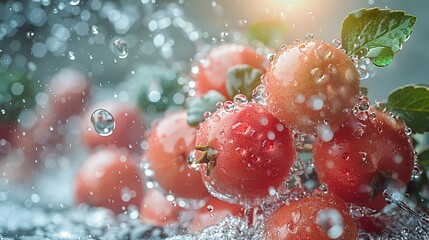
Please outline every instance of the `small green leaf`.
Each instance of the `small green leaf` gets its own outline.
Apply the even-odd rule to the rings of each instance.
[[[425,86],[405,86],[407,87],[400,88],[391,93],[388,98],[387,105],[388,110],[391,111],[404,120],[408,126],[412,128],[413,132],[421,133],[429,131],[429,87]]]
[[[191,126],[197,126],[198,124],[199,123],[204,121],[204,113],[208,111],[213,112],[216,110],[216,103],[219,102],[223,102],[226,100],[224,96],[220,93],[215,90],[211,90],[202,96],[193,99],[188,102],[187,106],[188,112],[187,110],[188,116],[187,123]]]
[[[241,94],[245,95],[249,100],[252,96],[252,92],[260,83],[260,77],[264,74],[261,70],[253,68],[248,65],[238,65],[240,66],[235,66],[228,69],[226,84],[226,88],[229,95],[232,100],[236,94]]]
[[[422,150],[418,155],[418,160],[421,165],[427,167],[429,167],[429,146],[428,146]]]
[[[279,48],[283,43],[286,35],[287,29],[286,25],[284,21],[277,19],[273,19],[275,20],[270,20],[266,21],[256,22],[249,26],[245,33],[246,36],[249,41],[257,41],[262,43],[267,46],[275,48]]]
[[[409,38],[412,32],[412,28],[417,18],[402,11],[397,11],[386,9],[373,8],[371,9],[363,9],[350,13],[343,21],[341,33],[342,46],[350,56],[367,57],[377,66],[384,67],[391,63],[393,58],[394,54],[400,51],[404,42]]]

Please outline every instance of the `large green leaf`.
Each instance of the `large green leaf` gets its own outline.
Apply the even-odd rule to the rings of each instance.
[[[387,106],[389,110],[393,112],[400,117],[405,120],[406,124],[411,127],[414,132],[421,133],[429,131],[429,87],[425,86],[405,86],[407,87],[400,88],[391,93],[388,98]]]
[[[370,9],[363,9],[350,13],[343,22],[341,33],[342,46],[350,56],[366,57],[370,58],[373,63],[378,66],[386,66],[392,62],[394,54],[400,51],[403,43],[407,40],[412,32],[412,27],[417,19],[414,16],[406,14],[402,11],[396,11],[388,9],[383,9],[374,8]]]

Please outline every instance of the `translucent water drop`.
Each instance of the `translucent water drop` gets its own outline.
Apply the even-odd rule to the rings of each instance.
[[[304,173],[305,167],[304,163],[303,162],[300,158],[297,158],[297,159],[291,169],[292,173],[292,174],[297,175],[302,175]]]
[[[116,39],[113,43],[113,49],[115,53],[116,54],[117,54],[119,58],[123,59],[127,57],[129,52],[128,51],[128,43],[121,39]]]
[[[423,172],[424,170],[422,166],[423,165],[421,165],[417,163],[414,166],[412,173],[412,179],[410,180],[414,180],[418,179]]]
[[[235,104],[244,104],[248,103],[248,101],[247,97],[243,94],[237,94],[236,97],[235,95],[233,100]]]
[[[68,54],[68,58],[73,61],[76,59],[75,52],[71,51],[69,51]]]
[[[339,39],[335,39],[333,40],[332,41],[332,45],[337,48],[341,48],[341,44],[342,45],[340,40]]]
[[[30,30],[30,32],[29,30],[26,34],[27,39],[32,39],[34,37],[35,33],[34,32]]]
[[[308,40],[313,40],[314,38],[314,34],[310,33],[307,33],[305,39]]]
[[[405,126],[404,130],[406,135],[409,136],[412,134],[412,129],[410,127],[406,126]]]
[[[115,122],[114,118],[111,113],[106,110],[102,109],[97,109],[92,113],[91,117],[91,121],[93,125],[95,131],[101,135],[102,136],[108,136],[112,134],[115,128]]]
[[[207,208],[207,209],[209,212],[213,212],[214,211],[214,207],[212,205],[208,205]]]
[[[97,35],[99,33],[99,29],[98,26],[93,25],[91,28],[92,33],[95,35]]]
[[[357,69],[360,80],[363,80],[368,79],[370,74],[369,73],[366,69],[359,67]]]
[[[69,5],[76,6],[80,3],[80,0],[72,0],[69,2],[71,4]]]
[[[273,54],[271,53],[267,55],[267,59],[271,62],[274,60],[275,54]]]
[[[187,163],[190,168],[195,170],[199,170],[199,164],[196,163],[197,159],[196,154],[196,150],[192,150],[189,154],[187,158]]]

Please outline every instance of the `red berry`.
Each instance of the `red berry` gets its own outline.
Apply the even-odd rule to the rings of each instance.
[[[204,207],[203,207],[197,212],[195,214],[190,226],[190,232],[196,232],[201,231],[207,227],[216,224],[220,220],[228,216],[242,216],[244,211],[244,210],[241,206],[237,204],[233,204],[225,202],[213,197],[211,197],[206,203]]]
[[[205,151],[205,157],[200,158],[197,162],[205,162],[200,169],[206,181],[214,191],[220,193],[232,201],[236,200],[249,201],[267,196],[270,188],[277,188],[289,175],[290,169],[296,157],[296,150],[291,131],[287,128],[272,115],[265,106],[252,103],[234,105],[230,102],[225,102],[224,107],[219,109],[203,122],[197,133],[196,149]]]
[[[197,88],[197,92],[200,96],[211,90],[216,90],[228,98],[228,93],[226,87],[227,74],[230,67],[232,67],[245,64],[257,69],[264,70],[266,61],[264,56],[258,53],[253,49],[244,45],[232,44],[225,44],[220,46],[213,48],[202,61],[202,62],[199,66],[199,71],[196,76]]]
[[[147,152],[147,157],[150,163],[151,168],[155,173],[155,179],[166,193],[170,193],[179,198],[198,199],[202,199],[209,195],[203,183],[199,173],[189,168],[187,164],[187,158],[190,152],[195,147],[196,129],[187,124],[187,115],[185,111],[180,111],[167,116],[154,126],[148,141],[149,146]]]
[[[140,206],[143,196],[143,184],[139,169],[136,164],[126,152],[113,148],[109,149],[100,150],[90,155],[82,165],[77,173],[75,185],[75,197],[77,203],[86,203],[91,206],[103,207],[111,209],[114,213],[121,213],[130,205]]]
[[[312,40],[294,44],[283,49],[276,55],[268,68],[263,81],[265,85],[265,98],[270,112],[289,127],[296,127],[301,131],[309,133],[317,133],[321,134],[324,130],[323,126],[327,120],[332,127],[341,122],[344,118],[343,110],[351,108],[356,104],[359,91],[359,80],[358,73],[353,63],[345,53],[328,43],[322,41]]]
[[[333,195],[325,195],[323,196],[309,196],[292,202],[288,205],[280,207],[268,220],[265,231],[265,239],[270,240],[308,239],[326,240],[331,239],[342,239],[347,240],[352,239],[356,239],[357,235],[356,221],[352,218],[346,205],[341,199]]]
[[[334,134],[333,139],[327,143],[320,138],[316,138],[313,147],[313,154],[315,161],[315,168],[321,182],[326,184],[328,189],[347,202],[380,210],[386,205],[382,192],[393,185],[404,187],[410,180],[414,164],[414,153],[413,148],[404,130],[404,125],[386,113],[371,109],[367,112],[358,113],[357,117],[350,115]]]
[[[163,194],[159,191],[155,189],[150,189],[145,195],[141,204],[140,211],[141,219],[146,223],[152,224],[161,227],[167,226],[172,224],[176,222],[179,218],[179,213],[181,208],[177,206],[173,206],[172,202],[168,201]]]

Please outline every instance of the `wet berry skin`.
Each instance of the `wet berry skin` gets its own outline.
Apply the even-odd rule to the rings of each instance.
[[[355,220],[351,216],[348,208],[344,202],[339,198],[331,194],[327,194],[322,196],[309,196],[292,202],[288,205],[282,206],[268,218],[264,235],[266,240],[298,240],[315,239],[320,240],[337,239],[348,240],[357,238],[357,228]]]
[[[90,155],[81,166],[75,178],[75,198],[77,203],[85,203],[91,206],[110,208],[114,213],[118,214],[126,210],[129,205],[140,206],[143,196],[143,183],[141,175],[137,165],[126,151],[114,148],[109,148],[97,151]]]
[[[265,106],[259,105],[254,103],[240,104],[229,102],[225,102],[223,107],[214,112],[210,117],[203,122],[197,133],[196,150],[205,151],[205,156],[199,158],[201,165],[200,170],[209,188],[223,195],[232,202],[239,201],[250,201],[267,196],[270,188],[277,188],[289,175],[290,169],[295,159],[296,153],[295,143],[292,137],[291,131],[287,128],[272,115]]]
[[[350,115],[334,133],[333,140],[326,142],[319,138],[315,139],[313,146],[313,155],[315,162],[315,168],[321,182],[326,184],[328,189],[348,203],[352,203],[378,210],[382,209],[387,204],[382,196],[383,190],[394,188],[403,189],[410,180],[414,164],[414,153],[412,145],[405,133],[404,125],[386,112],[379,111],[371,107],[368,112],[363,112],[356,116]]]
[[[343,110],[351,108],[356,104],[359,91],[359,80],[358,73],[353,63],[345,53],[326,42],[315,40],[299,42],[284,48],[276,55],[270,64],[263,79],[262,79],[265,86],[265,97],[269,111],[281,121],[290,127],[295,127],[299,130],[308,133],[320,133],[322,125],[328,122],[332,127],[340,123],[344,118]]]
[[[226,81],[229,68],[232,67],[245,64],[257,69],[264,70],[265,68],[266,60],[264,56],[258,53],[253,49],[247,46],[236,44],[225,44],[213,48],[207,55],[199,66],[199,71],[196,75],[197,89],[197,94],[202,95],[211,90],[215,90],[219,92],[223,95],[228,98],[229,95],[226,88]]]
[[[187,162],[187,158],[190,152],[195,147],[196,129],[187,124],[187,113],[184,111],[179,111],[166,116],[162,119],[156,125],[152,127],[152,131],[148,139],[148,149],[146,155],[151,167],[155,174],[154,177],[164,191],[172,194],[176,197],[191,199],[203,199],[209,195],[206,188],[203,183],[200,174],[196,171],[188,167]]]

